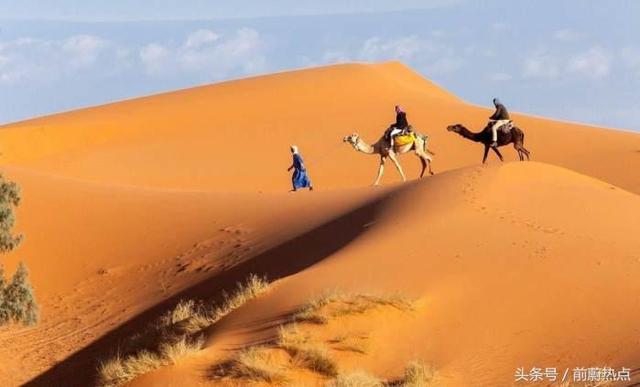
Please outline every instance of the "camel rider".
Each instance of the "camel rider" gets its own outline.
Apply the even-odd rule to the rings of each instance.
[[[407,119],[406,113],[401,106],[397,105],[395,106],[396,118],[396,122],[390,126],[387,130],[387,137],[390,141],[390,145],[393,149],[394,143],[394,137],[405,133],[410,130],[410,126]]]
[[[497,131],[501,126],[510,124],[510,118],[507,110],[503,104],[496,98],[494,98],[493,103],[496,108],[495,112],[490,118],[491,127],[492,131],[492,140],[491,147],[497,147]]]

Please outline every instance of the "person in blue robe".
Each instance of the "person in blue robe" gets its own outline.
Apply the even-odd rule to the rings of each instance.
[[[292,177],[292,184],[293,188],[292,191],[296,191],[301,188],[308,188],[313,191],[313,187],[302,158],[298,150],[297,146],[293,145],[290,149],[293,156],[293,161],[292,165],[288,169],[288,171],[294,170]]]

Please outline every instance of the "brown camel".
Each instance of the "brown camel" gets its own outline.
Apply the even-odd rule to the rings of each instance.
[[[358,134],[355,133],[345,137],[342,141],[351,144],[354,149],[360,152],[372,155],[380,155],[380,163],[378,173],[374,185],[379,185],[384,169],[384,165],[387,158],[391,159],[401,176],[403,181],[407,181],[405,175],[397,159],[398,155],[414,151],[420,160],[423,168],[419,177],[423,177],[426,168],[428,167],[429,172],[432,176],[434,174],[431,168],[432,156],[436,155],[426,147],[426,136],[415,133],[415,142],[403,145],[398,145],[391,149],[389,141],[383,136],[375,143],[371,145],[362,140]]]
[[[496,147],[491,147],[492,139],[491,122],[480,132],[476,133],[472,132],[462,125],[458,124],[448,126],[446,130],[454,132],[471,141],[483,143],[485,148],[482,162],[485,163],[486,161],[489,149],[492,149],[497,155],[502,162],[504,158]],[[524,141],[524,132],[519,128],[515,126],[509,131],[505,133],[500,127],[497,132],[497,141],[498,147],[513,143],[519,157],[520,161],[524,161],[525,157],[528,161],[530,153],[523,145]]]

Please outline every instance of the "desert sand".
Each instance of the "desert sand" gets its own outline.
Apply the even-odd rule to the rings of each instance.
[[[1,259],[9,273],[25,260],[42,311],[37,327],[0,327],[0,385],[95,385],[97,364],[122,343],[181,300],[217,297],[254,272],[274,281],[266,293],[240,307],[206,331],[206,347],[191,356],[132,380],[133,386],[228,385],[232,382],[213,379],[206,370],[241,348],[272,339],[286,315],[328,289],[376,293],[400,293],[417,301],[415,311],[400,314],[381,309],[318,328],[326,336],[365,331],[369,334],[367,353],[334,352],[342,371],[360,369],[389,380],[399,377],[406,362],[417,359],[436,368],[444,386],[513,386],[516,367],[640,367],[640,172],[640,134],[514,114],[514,120],[525,132],[525,145],[532,153],[532,162],[518,162],[514,149],[503,147],[504,164],[490,154],[488,165],[481,165],[482,147],[446,130],[447,125],[461,123],[476,131],[484,127],[491,110],[471,105],[396,62],[377,64],[346,64],[293,71],[176,91],[14,123],[0,128],[2,172],[22,187],[22,202],[17,213],[17,231],[26,236],[21,247]],[[354,131],[373,143],[393,119],[393,105],[403,104],[415,129],[429,136],[436,175],[416,180],[420,163],[411,153],[399,158],[410,181],[403,184],[390,164],[380,187],[371,187],[379,163],[376,157],[357,153],[341,139]],[[289,190],[290,143],[299,145],[316,189],[292,194]],[[322,377],[299,373],[300,381],[313,385],[324,382]]]

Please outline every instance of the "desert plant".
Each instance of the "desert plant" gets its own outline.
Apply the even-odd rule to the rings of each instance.
[[[8,181],[0,174],[0,253],[5,253],[11,251],[22,241],[22,235],[13,235],[12,230],[15,222],[14,207],[18,206],[20,202],[19,188],[15,182]]]
[[[301,307],[298,311],[293,314],[292,319],[298,322],[322,325],[328,323],[332,318],[350,315],[361,314],[374,308],[388,306],[403,311],[412,310],[414,306],[412,302],[405,297],[399,294],[380,295],[368,294],[359,294],[343,293],[336,290],[313,299]]]
[[[5,297],[4,292],[6,288],[6,280],[4,276],[4,267],[0,264],[0,325],[6,324],[11,318],[9,311],[5,306]]]
[[[124,357],[119,354],[101,363],[98,369],[99,385],[105,387],[118,386],[124,384],[140,375],[154,370],[163,366],[175,364],[181,359],[197,352],[203,347],[204,342],[201,337],[191,341],[184,337],[173,343],[163,343],[158,352],[154,352],[147,350],[142,350],[135,354]]]
[[[327,387],[383,387],[385,384],[378,378],[370,374],[363,371],[355,371],[350,373],[340,374],[337,378],[326,383]]]
[[[278,342],[278,346],[286,351],[291,357],[293,363],[299,366],[329,377],[334,377],[338,375],[338,368],[337,364],[330,355],[326,346],[316,341],[311,340],[310,336],[305,334],[300,331],[295,323],[292,326],[280,328]]]
[[[238,353],[234,359],[223,368],[224,371],[217,376],[230,376],[236,378],[242,378],[247,380],[256,382],[281,383],[286,380],[280,367],[275,364],[269,348],[264,347],[250,347]]]
[[[204,346],[204,341],[201,337],[193,338],[201,330],[215,323],[242,305],[266,291],[269,284],[266,279],[251,274],[245,282],[239,282],[232,294],[223,293],[223,301],[218,305],[213,307],[203,302],[196,302],[191,300],[181,301],[171,310],[162,315],[155,323],[150,325],[148,330],[133,337],[123,354],[119,353],[112,358],[100,364],[98,368],[99,384],[105,386],[117,386],[125,383],[140,375],[169,364],[175,364],[181,359],[198,351]]]
[[[9,284],[5,279],[3,269],[0,265],[0,325],[13,321],[31,325],[36,323],[38,319],[38,309],[32,287],[28,280],[28,273],[25,264],[21,263]],[[20,204],[19,188],[16,183],[8,181],[0,174],[0,253],[6,253],[16,248],[22,239],[22,235],[14,235],[12,231],[15,221],[14,208]]]
[[[28,279],[28,271],[24,263],[20,263],[11,281],[6,285],[2,275],[2,296],[0,296],[0,323],[5,323],[9,321],[31,325],[37,323],[39,316],[39,312],[33,291]]]
[[[423,363],[418,361],[410,361],[405,368],[402,384],[403,387],[428,387],[437,385],[437,371],[433,367],[427,366]]]

